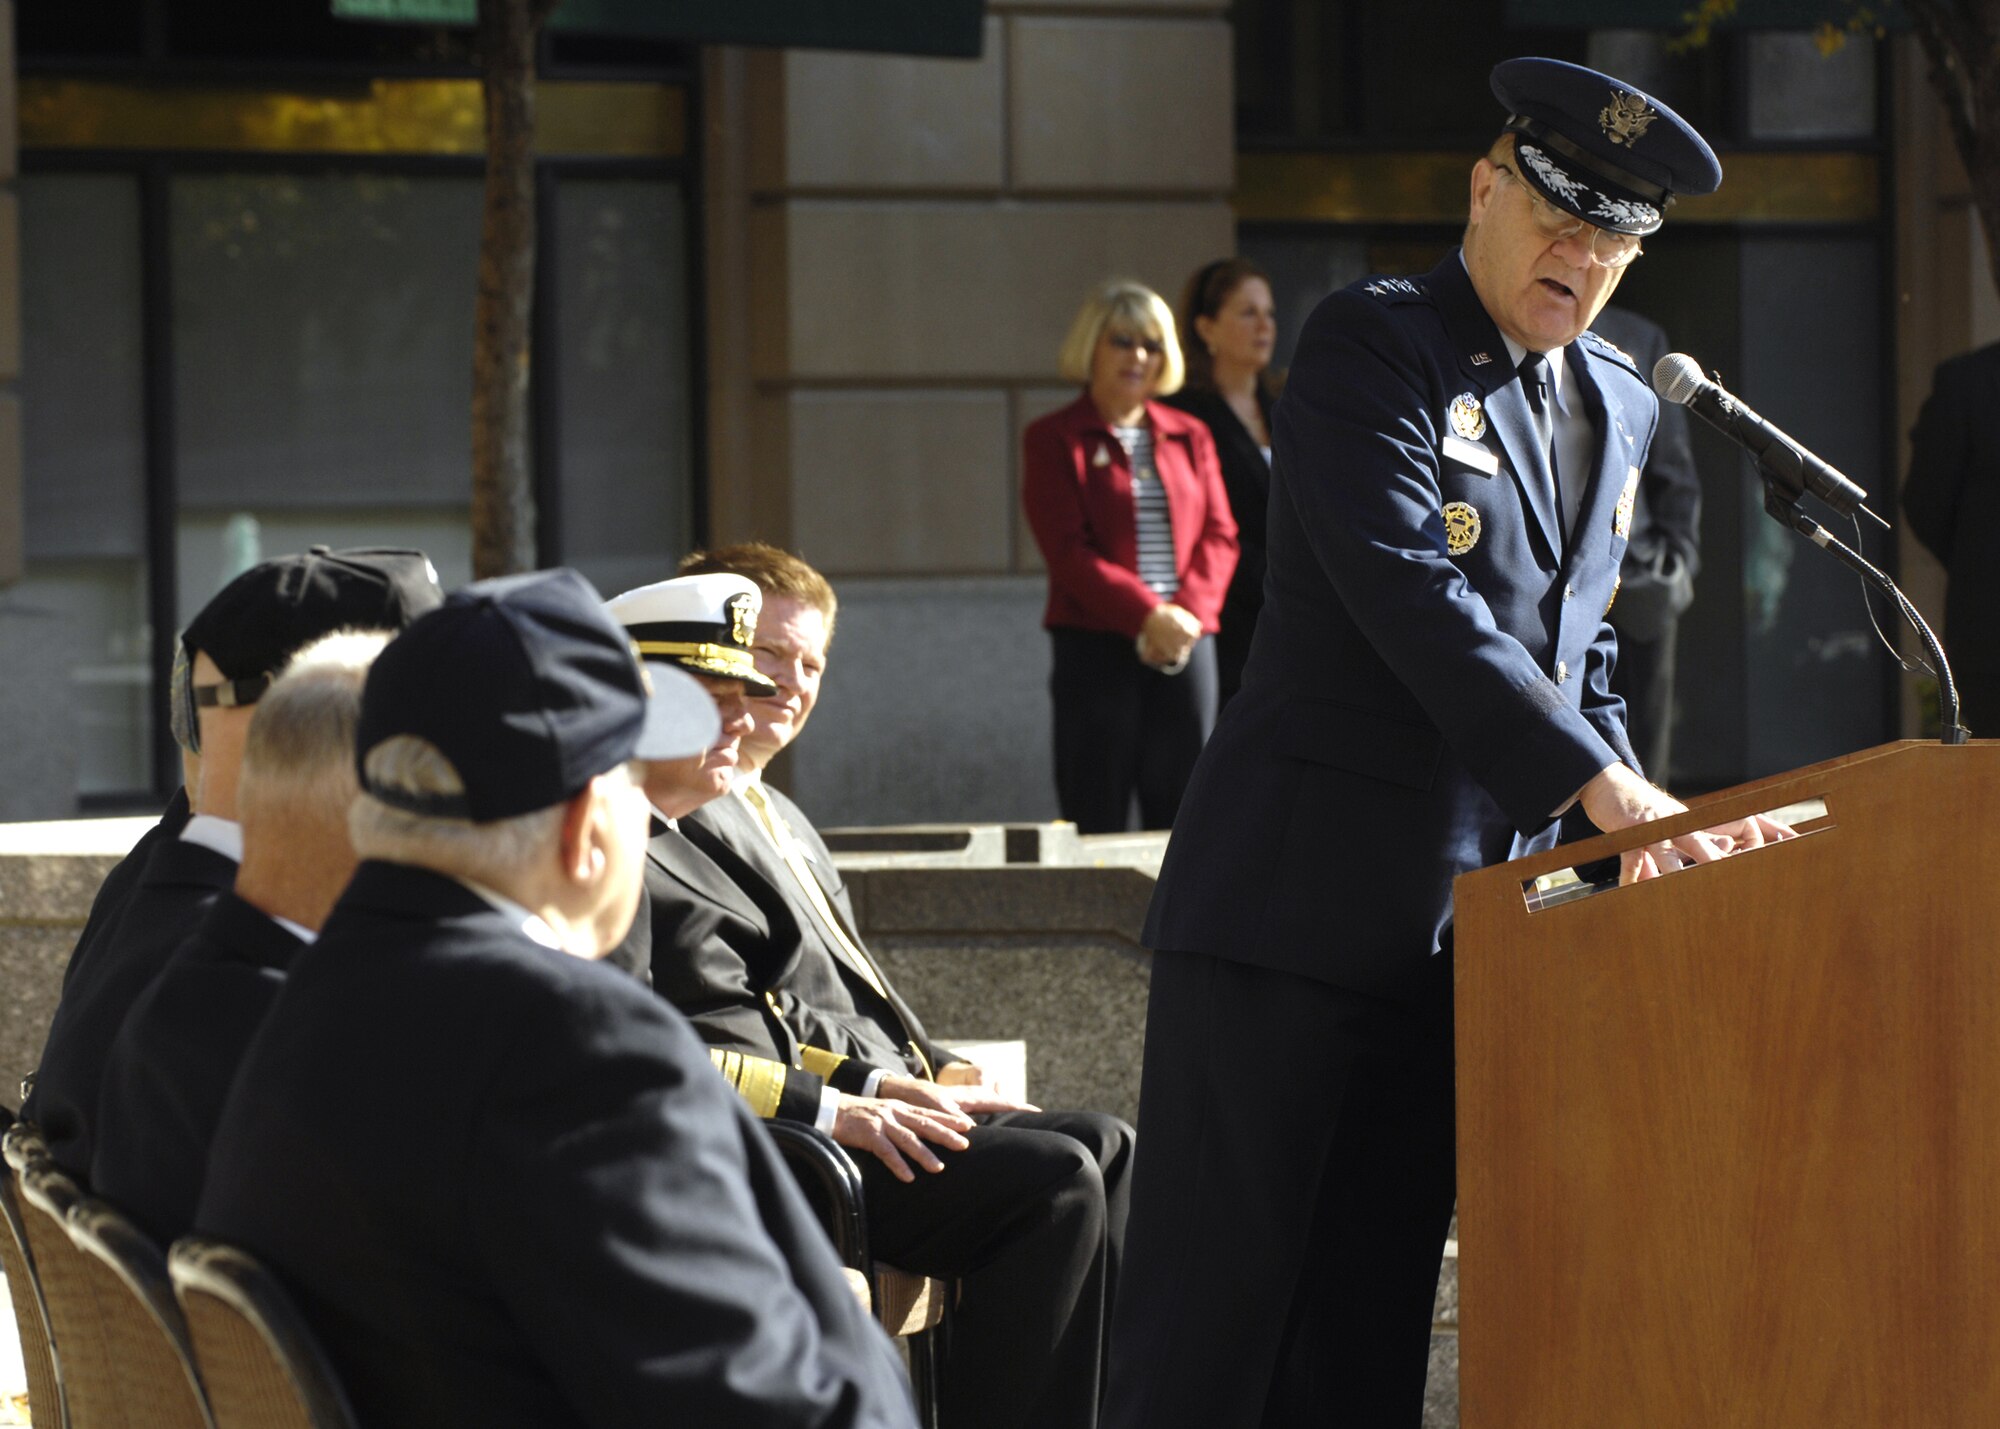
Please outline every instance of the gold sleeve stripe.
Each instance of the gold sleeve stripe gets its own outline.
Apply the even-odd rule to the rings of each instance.
[[[780,1062],[717,1048],[709,1048],[709,1056],[716,1068],[744,1098],[754,1113],[762,1120],[776,1116],[784,1088],[787,1068]]]
[[[819,1048],[807,1046],[800,1049],[801,1066],[804,1070],[830,1082],[836,1070],[849,1059],[841,1055]]]

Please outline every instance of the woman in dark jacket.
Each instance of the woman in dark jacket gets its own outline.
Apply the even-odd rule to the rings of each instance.
[[[1171,311],[1157,295],[1137,283],[1113,282],[1092,293],[1073,325],[1059,357],[1062,375],[1086,387],[1077,401],[1030,424],[1024,438],[1024,506],[1048,570],[1050,595],[1043,622],[1052,637],[1056,783],[1061,814],[1087,833],[1123,831],[1136,794],[1143,828],[1169,827],[1216,710],[1215,653],[1211,638],[1236,560],[1236,535],[1211,436],[1206,425],[1153,399],[1180,386],[1181,362]]]
[[[1219,708],[1237,691],[1263,597],[1266,516],[1271,448],[1270,415],[1275,393],[1268,374],[1277,335],[1274,302],[1268,277],[1252,262],[1235,257],[1207,264],[1189,279],[1182,305],[1186,385],[1168,401],[1175,407],[1201,419],[1212,433],[1238,534],[1240,557],[1222,609],[1217,643]]]

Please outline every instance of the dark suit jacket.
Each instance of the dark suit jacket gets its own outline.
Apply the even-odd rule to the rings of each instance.
[[[1414,996],[1429,956],[1446,946],[1454,875],[1553,843],[1553,814],[1606,765],[1634,761],[1607,677],[1615,641],[1604,619],[1624,551],[1629,506],[1657,419],[1657,401],[1630,360],[1586,333],[1566,349],[1568,393],[1595,422],[1601,445],[1565,549],[1532,416],[1507,349],[1455,252],[1425,278],[1366,280],[1326,299],[1307,322],[1277,410],[1266,598],[1243,684],[1201,756],[1179,812],[1144,932],[1148,947],[1228,957],[1386,996]]]
[[[89,1179],[94,1191],[128,1214],[163,1247],[192,1226],[214,1128],[240,1061],[303,944],[299,938],[232,892],[224,892],[134,1005],[110,1052],[97,1105],[97,1126]]]
[[[138,885],[153,848],[162,839],[178,838],[192,814],[185,787],[176,790],[159,820],[143,834],[128,853],[107,875],[96,894],[83,931],[64,970],[63,985],[65,989],[79,965],[88,966],[91,957],[84,951],[116,920]]]
[[[1623,640],[1658,641],[1671,631],[1680,613],[1691,603],[1699,564],[1701,485],[1694,463],[1687,410],[1677,403],[1661,403],[1658,429],[1643,467],[1617,599],[1608,618]],[[1607,306],[1593,323],[1593,330],[1628,353],[1648,380],[1655,364],[1670,350],[1667,334],[1658,324],[1627,310]]]
[[[1986,681],[2000,678],[2000,564],[1985,547],[2000,518],[2000,435],[1993,430],[1992,413],[2000,407],[2000,343],[1949,359],[1936,369],[1932,390],[1913,429],[1911,465],[1902,500],[1912,533],[1943,563],[1949,576],[1944,610],[1948,652],[1954,673]]]
[[[302,954],[249,1050],[218,1129],[196,1224],[200,1232],[242,1245],[275,1267],[300,1297],[364,1423],[406,1426],[792,1426],[911,1426],[915,1420],[892,1348],[862,1311],[806,1205],[757,1122],[722,1081],[682,1017],[623,973],[539,946],[458,882],[417,868],[364,862],[317,943]]]
[[[1169,405],[1200,419],[1209,427],[1216,447],[1223,481],[1237,528],[1238,560],[1222,608],[1216,642],[1219,675],[1225,698],[1238,688],[1256,621],[1263,604],[1270,466],[1252,435],[1222,395],[1212,389],[1188,387],[1163,400]],[[1268,430],[1273,409],[1272,397],[1260,381],[1256,393]]]
[[[929,1039],[919,1019],[882,973],[886,997],[877,993],[862,969],[854,964],[798,884],[758,823],[756,813],[732,793],[710,802],[682,821],[690,838],[715,857],[732,856],[749,870],[743,886],[768,916],[787,919],[798,931],[797,957],[783,984],[797,1002],[794,1025],[805,1042],[873,1066],[922,1075],[958,1058]],[[765,792],[780,815],[804,844],[814,873],[856,946],[862,946],[849,899],[829,853],[806,817],[788,797],[766,785]]]
[[[205,846],[162,835],[152,846],[143,873],[118,916],[95,941],[78,949],[50,1028],[25,1118],[39,1123],[47,1135],[53,1157],[66,1173],[87,1181],[94,1152],[95,1116],[103,1069],[124,1020],[139,997],[163,969],[170,955],[193,931],[216,897],[233,883],[237,864]]]

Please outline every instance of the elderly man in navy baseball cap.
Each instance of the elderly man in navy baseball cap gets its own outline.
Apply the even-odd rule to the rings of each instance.
[[[596,961],[627,929],[639,896],[646,762],[699,756],[719,726],[711,698],[689,675],[641,666],[631,642],[581,575],[553,570],[466,586],[394,640],[370,668],[354,750],[363,791],[349,819],[360,866],[315,943],[301,953],[240,1068],[213,1143],[196,1229],[253,1251],[296,1288],[352,1398],[380,1422],[575,1425],[632,1422],[909,1429],[914,1418],[893,1350],[848,1289],[831,1249],[773,1148],[677,1012],[630,977]]]

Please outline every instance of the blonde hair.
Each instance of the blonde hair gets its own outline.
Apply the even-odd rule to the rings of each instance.
[[[343,631],[328,635],[301,649],[258,701],[245,737],[238,798],[243,812],[344,811],[356,792],[354,746],[362,689],[370,666],[390,637],[384,632]]]
[[[1173,313],[1169,305],[1155,292],[1134,280],[1112,280],[1097,287],[1085,300],[1063,342],[1058,357],[1059,369],[1064,379],[1088,385],[1097,347],[1105,331],[1128,332],[1159,341],[1163,347],[1160,376],[1151,396],[1167,396],[1179,390],[1185,381],[1185,366]]]

